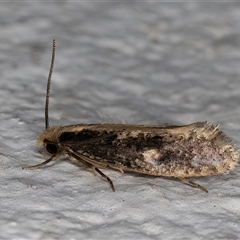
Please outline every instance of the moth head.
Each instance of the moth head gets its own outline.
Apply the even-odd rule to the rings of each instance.
[[[61,127],[57,126],[55,127],[50,127],[45,130],[40,134],[38,139],[37,142],[38,145],[41,146],[45,147],[45,148],[49,154],[53,155],[60,151],[58,146],[59,142],[59,138],[61,135],[62,134]]]

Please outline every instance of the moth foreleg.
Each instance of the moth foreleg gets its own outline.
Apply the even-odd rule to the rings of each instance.
[[[38,150],[38,154],[39,153],[45,157],[48,157],[52,155],[50,154],[46,151],[42,150]]]
[[[50,158],[43,162],[39,164],[31,166],[26,167],[22,167],[23,170],[31,170],[43,167],[44,166],[48,163],[55,160],[60,156],[58,155],[54,155],[50,157]]]
[[[203,187],[200,185],[186,178],[176,178],[187,184],[193,187],[198,188],[203,191],[207,193],[208,193],[208,190]]]
[[[115,192],[114,184],[113,183],[111,179],[97,168],[98,167],[93,167],[93,170],[97,172],[98,173],[108,181],[113,191]]]

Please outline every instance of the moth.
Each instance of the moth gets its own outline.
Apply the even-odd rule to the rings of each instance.
[[[64,126],[56,126],[50,127],[48,114],[50,87],[55,57],[55,40],[53,40],[52,56],[47,85],[45,109],[45,129],[38,137],[37,144],[45,148],[44,155],[48,155],[49,159],[39,164],[22,168],[26,170],[36,169],[44,166],[50,162],[57,160],[60,156],[64,156],[77,165],[84,166],[99,174],[108,181],[113,191],[115,191],[114,185],[111,179],[101,171],[104,169],[113,169],[122,172],[134,172],[142,174],[177,179],[189,185],[200,189],[207,193],[207,189],[192,181],[188,178],[207,176],[226,173],[234,169],[239,160],[239,151],[237,146],[233,144],[231,139],[222,132],[218,127],[206,122],[198,122],[181,126],[158,126],[115,124],[80,124]]]

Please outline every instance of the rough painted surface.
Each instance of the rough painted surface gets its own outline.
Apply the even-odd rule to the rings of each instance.
[[[137,239],[147,239],[206,238],[210,239],[223,238],[238,238],[240,233],[239,167],[228,175],[199,178],[197,182],[208,187],[208,194],[178,182],[162,178],[144,177],[137,174],[124,174],[109,170],[104,172],[117,182],[116,193],[112,192],[107,184],[90,172],[61,160],[52,166],[32,171],[22,171],[22,167],[42,162],[43,158],[36,150],[36,139],[44,127],[44,99],[53,38],[57,38],[57,48],[50,103],[50,125],[105,122],[140,124],[185,124],[206,120],[220,125],[221,129],[239,145],[240,113],[239,101],[240,91],[240,24],[240,3],[112,3],[108,2],[80,3],[67,2],[53,3],[0,3],[0,24],[1,28],[0,47],[0,104],[1,108],[0,143],[1,182],[0,187],[0,238],[58,239],[66,237],[70,239],[88,238]]]

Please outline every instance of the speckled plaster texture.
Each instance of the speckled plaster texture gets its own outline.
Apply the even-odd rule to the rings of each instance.
[[[82,2],[78,1],[26,2],[0,2],[0,9],[0,152],[0,239],[240,239],[240,169],[239,165],[231,174],[192,179],[209,190],[208,194],[177,181],[156,177],[149,177],[136,174],[124,174],[111,170],[103,170],[114,181],[116,192],[112,192],[108,184],[98,176],[94,176],[91,171],[75,166],[63,158],[50,166],[39,170],[25,171],[21,167],[41,163],[45,158],[39,154],[35,139],[44,128],[44,106],[47,76],[50,62],[52,39],[57,38],[57,48],[50,103],[50,125],[64,125],[78,123],[92,123],[171,124],[184,124],[207,120],[219,126],[238,146],[240,143],[240,3],[162,2],[132,2],[108,1]]]

